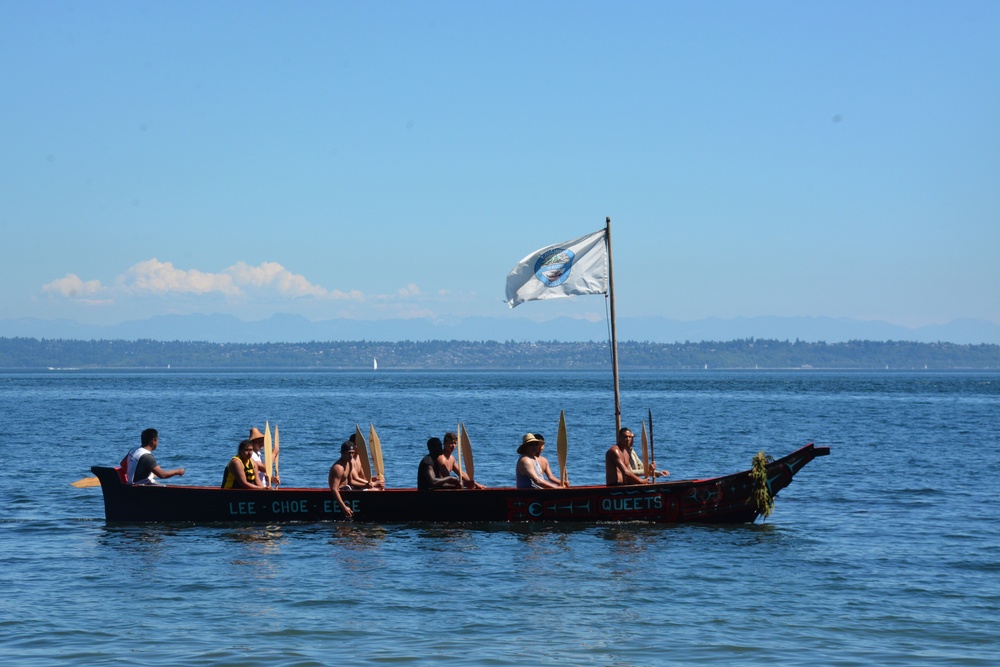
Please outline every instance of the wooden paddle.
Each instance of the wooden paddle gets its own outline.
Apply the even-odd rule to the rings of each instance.
[[[365,477],[370,481],[372,480],[372,472],[368,454],[367,445],[365,439],[360,430],[359,426],[356,423],[355,445],[358,451],[359,457]]]
[[[466,472],[470,480],[470,487],[475,489],[474,474],[474,464],[471,443],[466,428],[461,422],[459,436],[460,444],[459,448],[466,463]]]
[[[462,479],[463,461],[461,441],[461,429],[462,425],[460,420],[456,429],[456,435],[458,435],[459,439],[458,447],[456,447],[457,461],[459,485],[459,489],[463,488]]]
[[[373,424],[370,424],[370,441],[373,461],[377,477],[384,482],[385,480],[384,466],[380,441]]]
[[[89,476],[76,481],[70,483],[71,486],[78,488],[87,488],[96,487],[100,486],[100,482],[96,476]]]
[[[568,486],[567,456],[568,450],[568,444],[565,420],[564,411],[560,411],[560,420],[557,435],[557,455],[560,468],[560,481],[563,486]]]
[[[644,476],[648,478],[650,477],[649,459],[648,452],[647,434],[644,422],[641,422],[641,438],[642,460]]]
[[[274,478],[280,478],[279,467],[280,452],[279,439],[279,431],[277,423],[274,430],[274,454],[273,458],[274,468]],[[279,483],[275,482],[274,486],[277,487]]]
[[[649,427],[649,438],[650,456],[650,460],[655,463],[655,455],[653,435],[653,420],[652,416],[651,409],[648,409],[648,416],[650,424]],[[654,481],[655,479],[655,471],[653,474]]]
[[[264,451],[264,455],[265,477],[267,481],[267,485],[269,488],[273,469],[273,447],[268,421],[265,422],[264,439],[264,443],[263,447]]]

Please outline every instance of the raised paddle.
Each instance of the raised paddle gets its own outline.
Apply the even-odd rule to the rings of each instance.
[[[273,447],[268,421],[265,422],[264,439],[264,443],[263,447],[264,451],[265,478],[266,478],[268,487],[270,487],[273,467]]]
[[[642,459],[644,475],[649,479],[652,471],[650,470],[649,463],[647,436],[646,430],[644,422],[641,422],[641,437]]]
[[[279,467],[280,452],[279,441],[279,431],[277,423],[274,430],[274,453],[273,457],[274,469],[274,476],[276,479],[280,478]],[[275,482],[274,486],[277,487],[279,483]]]
[[[648,416],[650,424],[650,458],[655,464],[655,453],[653,435],[653,420],[652,416],[651,409],[648,409]],[[654,472],[654,481],[655,479],[655,470]]]
[[[358,425],[356,423],[355,445],[358,451],[359,457],[365,477],[370,481],[372,480],[372,472],[368,454],[366,441]]]
[[[568,486],[567,456],[568,450],[568,443],[565,420],[564,411],[561,411],[559,425],[557,433],[557,456],[560,469],[560,481],[563,486]]]
[[[460,449],[465,460],[466,464],[466,472],[470,480],[470,487],[475,489],[474,474],[474,464],[471,443],[466,429],[464,423],[460,423],[460,430],[459,434],[460,444]]]
[[[385,479],[384,466],[380,441],[373,424],[370,423],[370,441],[372,457],[377,477],[384,483]]]
[[[100,482],[96,476],[89,476],[76,481],[70,483],[71,486],[78,488],[87,488],[96,487],[100,486]]]
[[[455,431],[459,438],[459,442],[456,448],[459,488],[463,488],[462,479],[463,461],[461,439],[462,425],[460,420]]]

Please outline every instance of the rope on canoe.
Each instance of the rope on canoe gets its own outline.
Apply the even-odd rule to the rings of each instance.
[[[766,465],[774,460],[763,452],[759,451],[753,458],[750,476],[753,487],[748,502],[755,507],[757,511],[762,517],[766,518],[773,512],[774,500],[768,488],[767,481],[768,477]]]

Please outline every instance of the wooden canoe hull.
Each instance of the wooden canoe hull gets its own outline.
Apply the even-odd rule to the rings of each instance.
[[[563,489],[526,489],[504,488],[423,492],[412,489],[390,489],[382,491],[342,491],[342,496],[354,511],[354,521],[373,523],[438,522],[519,522],[546,521],[574,522],[747,523],[755,521],[759,512],[749,501],[753,489],[749,470],[718,478],[615,487],[586,486]],[[107,522],[179,522],[202,523],[227,522],[256,523],[308,522],[344,520],[344,516],[328,488],[289,488],[250,490],[174,485],[123,485],[116,468],[95,466],[91,469],[101,482]],[[829,448],[809,445],[768,464],[768,483],[772,496],[790,484],[794,475],[813,458],[829,454]]]

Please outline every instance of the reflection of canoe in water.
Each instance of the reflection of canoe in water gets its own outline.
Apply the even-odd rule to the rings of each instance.
[[[414,489],[391,489],[383,491],[343,491],[342,496],[354,508],[354,521],[374,523],[428,522],[510,522],[535,521],[586,522],[609,521],[646,521],[664,523],[751,523],[761,514],[753,499],[754,484],[749,470],[718,478],[619,487],[587,486],[564,489],[526,489],[502,488],[421,492]],[[107,522],[231,522],[270,523],[296,521],[322,521],[344,519],[339,507],[327,488],[285,488],[258,491],[175,485],[123,485],[116,468],[94,466],[92,470],[101,481]],[[767,485],[772,496],[791,483],[793,476],[814,457],[829,455],[829,448],[808,445],[767,465]]]

